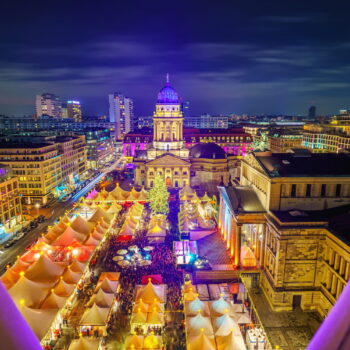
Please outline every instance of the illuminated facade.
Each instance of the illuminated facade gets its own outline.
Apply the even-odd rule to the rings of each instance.
[[[334,118],[333,122],[329,124],[308,124],[304,126],[303,134],[302,145],[316,153],[317,152],[332,152],[336,153],[342,150],[346,149],[350,149],[350,125],[347,119],[350,119],[350,117],[346,118],[338,116],[339,117]]]
[[[22,220],[22,209],[18,181],[17,177],[13,176],[11,171],[9,167],[5,167],[0,165],[0,235],[4,230],[6,231],[11,229],[14,225],[19,224]]]
[[[183,117],[177,92],[170,86],[168,75],[166,84],[159,92],[155,111],[153,117],[153,145],[146,150],[137,152],[134,159],[136,167],[135,172],[135,180],[137,185],[144,185],[147,187],[153,187],[154,182],[154,178],[156,174],[163,176],[168,187],[181,187],[190,184],[190,172],[189,151],[184,145],[183,132]]]
[[[350,276],[350,248],[347,236],[350,229],[350,170],[348,154],[273,154],[265,152],[251,154],[242,160],[241,178],[240,186],[219,187],[220,195],[219,228],[227,247],[234,260],[234,264],[240,268],[255,268],[261,270],[261,287],[272,308],[277,311],[289,310],[298,306],[305,310],[314,309],[325,315],[338,297]]]
[[[0,144],[0,163],[8,165],[12,170],[14,175],[18,178],[20,195],[23,195],[24,203],[29,204],[37,203],[41,204],[45,204],[57,194],[56,189],[62,185],[66,186],[74,186],[78,181],[80,176],[86,169],[87,164],[85,138],[84,136],[37,136],[37,142],[28,142],[28,138],[24,137],[15,141]]]
[[[73,184],[86,169],[87,165],[87,156],[85,140],[85,136],[81,135],[77,136],[57,136],[54,141],[58,148],[59,152],[61,156],[61,164],[62,180],[64,183],[68,183]]]
[[[115,132],[118,139],[122,138],[126,133],[130,132],[134,128],[133,124],[134,122],[133,105],[133,99],[126,97],[122,94],[118,93],[113,94],[109,94],[109,116],[110,122],[115,124]]]
[[[76,122],[81,122],[82,120],[82,115],[81,106],[79,101],[71,100],[72,101],[67,101],[67,117],[72,119]]]
[[[245,156],[251,149],[251,145],[253,137],[241,128],[223,129],[206,129],[184,128],[183,131],[183,137],[185,142],[185,146],[189,149],[199,143],[214,143],[223,148],[227,155],[240,156]],[[135,155],[135,151],[146,149],[153,140],[152,130],[149,128],[145,128],[136,132],[128,133],[123,140],[123,155],[132,157]]]
[[[55,144],[47,143],[0,143],[0,162],[8,166],[12,169],[13,173],[18,179],[19,192],[23,195],[24,202],[28,204],[38,203],[42,204],[46,204],[49,199],[53,197],[55,187],[62,183],[61,160],[61,156],[57,147]]]
[[[44,93],[44,94],[36,96],[36,115],[37,117],[41,117],[43,115],[47,115],[53,117],[57,117],[57,118],[61,117],[61,102],[59,98],[53,94],[48,93]]]

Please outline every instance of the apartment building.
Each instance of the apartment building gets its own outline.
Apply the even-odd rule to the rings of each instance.
[[[18,177],[14,176],[12,170],[7,166],[0,164],[0,234],[9,230],[17,224],[19,224],[22,220],[22,210],[21,199],[19,191]]]
[[[13,173],[18,179],[18,186],[20,194],[23,195],[24,203],[29,204],[37,203],[44,204],[54,196],[55,187],[59,185],[62,181],[61,162],[61,157],[57,145],[49,143],[25,143],[11,142],[3,143],[0,143],[0,163],[7,165],[12,169]]]

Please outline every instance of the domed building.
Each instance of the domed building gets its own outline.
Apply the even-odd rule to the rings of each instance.
[[[159,92],[157,98],[156,109],[153,115],[153,142],[148,149],[136,151],[134,156],[135,172],[135,185],[144,186],[148,188],[153,187],[156,174],[163,176],[168,187],[200,186],[206,189],[212,188],[212,191],[216,191],[216,187],[223,179],[226,184],[228,177],[228,169],[226,155],[224,150],[216,144],[212,143],[197,144],[189,150],[185,145],[183,134],[183,116],[181,110],[178,94],[174,88],[170,85],[169,76],[167,75],[166,85]]]
[[[209,142],[210,143],[200,143],[194,146],[190,150],[191,174],[191,186],[194,187],[198,186],[209,192],[216,192],[219,184],[223,182],[228,184],[229,177],[228,160],[225,151],[217,144]]]

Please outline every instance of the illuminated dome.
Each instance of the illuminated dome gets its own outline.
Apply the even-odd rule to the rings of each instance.
[[[197,145],[193,146],[190,150],[190,157],[194,158],[215,159],[224,159],[226,158],[226,154],[224,150],[221,147],[214,143],[198,143]]]
[[[167,75],[167,78],[166,85],[159,91],[158,96],[157,103],[162,104],[178,104],[179,102],[178,94],[170,85],[169,79],[169,75]]]

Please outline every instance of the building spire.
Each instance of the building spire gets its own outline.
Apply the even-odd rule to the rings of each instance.
[[[170,82],[170,77],[168,72],[166,75],[166,83],[169,84]]]

